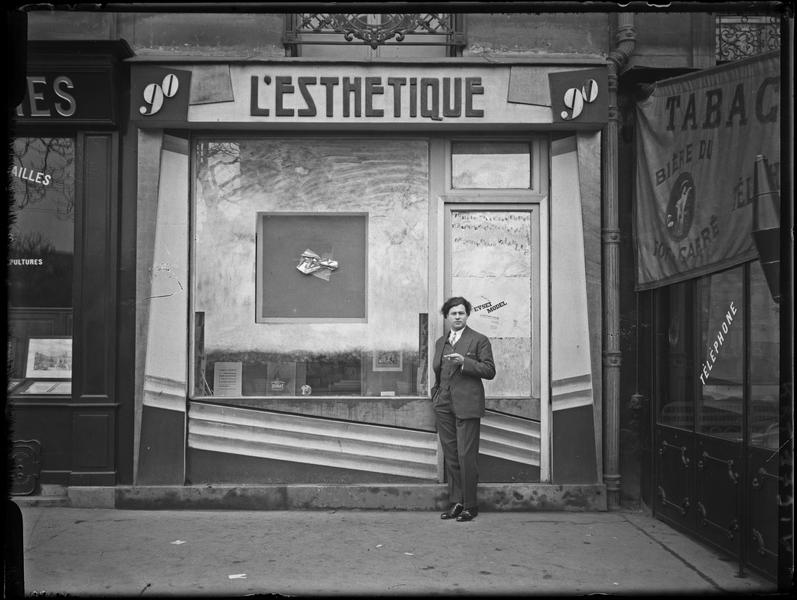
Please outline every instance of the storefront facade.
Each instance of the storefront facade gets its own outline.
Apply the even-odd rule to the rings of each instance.
[[[445,481],[429,400],[432,343],[443,333],[442,302],[450,295],[465,295],[475,307],[469,325],[491,337],[499,376],[487,386],[487,414],[482,423],[481,482],[511,484],[586,484],[592,505],[606,507],[601,483],[601,395],[600,132],[606,120],[606,71],[600,63],[557,65],[514,61],[488,66],[460,60],[351,62],[292,59],[238,63],[131,61],[131,121],[137,129],[137,293],[135,471],[137,484],[425,484]]]
[[[787,492],[781,470],[781,450],[791,434],[780,416],[790,410],[790,398],[782,398],[781,325],[780,223],[782,82],[779,53],[769,53],[692,74],[657,82],[651,96],[637,105],[637,161],[635,235],[637,288],[640,292],[640,317],[651,328],[642,337],[641,378],[651,397],[653,511],[659,518],[737,557],[741,568],[749,567],[775,578],[781,561],[790,556],[790,543],[779,526],[779,511]]]
[[[122,61],[133,53],[125,42],[32,42],[28,47],[25,96],[17,107],[9,178],[13,195],[9,221],[8,354],[10,429],[16,465],[11,493],[28,494],[47,486],[88,485],[113,485],[117,482],[118,446],[131,436],[118,433],[133,422],[120,407],[117,372],[117,258],[121,136],[127,116],[123,100],[129,77]],[[96,94],[98,89],[108,90],[108,97]]]
[[[659,484],[673,503],[682,485],[694,507],[698,459],[689,455],[687,481],[678,481],[679,448],[732,441],[699,429],[698,411],[668,401],[680,376],[651,366],[705,358],[695,343],[718,339],[712,320],[732,295],[743,342],[723,334],[723,355],[711,363],[709,374],[718,376],[765,351],[771,365],[774,309],[766,299],[756,253],[654,289],[635,290],[635,119],[636,85],[715,66],[715,15],[698,12],[348,15],[346,39],[334,14],[206,13],[197,5],[180,14],[32,11],[30,39],[65,39],[48,60],[98,42],[131,47],[120,87],[94,82],[103,107],[120,107],[113,120],[77,122],[71,112],[76,91],[55,73],[41,83],[32,64],[31,95],[19,109],[17,136],[70,137],[74,156],[73,269],[71,293],[60,284],[43,296],[57,300],[61,326],[24,328],[46,309],[12,292],[10,350],[26,368],[31,338],[69,336],[73,316],[74,381],[28,378],[22,366],[14,377],[15,442],[40,440],[39,473],[17,493],[40,494],[45,483],[66,487],[71,506],[250,508],[430,508],[443,503],[444,477],[429,400],[431,345],[444,330],[440,307],[447,296],[462,293],[474,303],[471,325],[492,338],[499,375],[488,384],[487,415],[482,424],[480,500],[487,510],[645,508],[676,524],[680,510],[657,498]],[[720,468],[750,452],[765,457],[766,466],[749,462],[739,474],[767,490],[773,442],[771,406],[758,412],[772,373],[739,380],[748,442],[729,451],[700,446]],[[40,154],[37,161],[18,162],[19,193],[46,188],[42,147],[20,140],[18,153]],[[755,119],[756,99],[737,99],[733,89],[725,97],[724,120]],[[703,127],[706,99],[692,107],[684,96],[676,127]],[[773,521],[755,525],[755,493],[745,491],[743,518],[768,541]],[[710,220],[684,238],[694,254],[717,235]],[[667,186],[678,180],[685,155],[653,168]],[[9,268],[13,276],[33,271],[30,252],[17,251]],[[697,366],[682,386],[696,403]],[[705,529],[693,511],[686,517],[697,536]],[[765,88],[760,111],[769,115],[772,88]],[[399,27],[372,45],[364,37]],[[725,489],[706,479],[700,493]],[[747,536],[742,552],[759,549]],[[676,347],[667,347],[671,324]]]

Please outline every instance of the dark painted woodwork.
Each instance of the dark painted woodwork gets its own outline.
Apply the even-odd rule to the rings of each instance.
[[[776,573],[778,568],[779,533],[778,520],[778,511],[782,481],[779,475],[779,453],[773,450],[751,447],[748,454],[749,466],[748,477],[743,490],[747,495],[749,510],[749,537],[746,547],[745,559],[748,564],[765,573]]]
[[[40,464],[41,468],[40,484],[67,485],[71,469],[71,450],[72,440],[71,413],[68,398],[56,399],[38,396],[12,400],[12,416],[10,436],[12,440],[37,439],[41,444]]]
[[[742,465],[741,445],[719,438],[700,435],[696,435],[694,472],[695,476],[695,512],[697,530],[703,539],[737,556],[741,549],[740,543],[742,523],[741,505]]]
[[[183,435],[175,435],[175,432],[184,432],[186,415],[182,412],[152,407],[144,405],[142,409],[141,428],[137,484],[142,485],[175,484],[180,485],[184,483],[183,465],[185,458],[185,439]],[[233,463],[228,456],[228,467]]]
[[[16,359],[14,374],[21,377],[18,366],[24,364],[23,347],[29,335],[72,335],[73,341],[72,396],[12,395],[12,439],[35,439],[41,441],[41,483],[67,485],[112,485],[116,484],[117,426],[116,378],[117,278],[119,247],[119,128],[123,126],[127,66],[121,60],[133,54],[126,42],[119,41],[81,41],[31,42],[27,47],[28,74],[77,72],[107,74],[108,87],[93,91],[93,103],[106,105],[88,119],[70,118],[53,113],[51,117],[21,118],[16,121],[15,136],[73,136],[76,141],[75,164],[75,235],[72,309],[14,308],[9,312]],[[129,393],[124,413],[131,416],[133,400]],[[127,241],[134,246],[128,229]],[[132,415],[127,422],[132,432]],[[132,447],[131,432],[126,438]],[[127,327],[132,319],[128,314]]]
[[[133,131],[122,136],[121,191],[121,200],[118,205],[119,231],[117,274],[117,307],[115,384],[116,398],[119,407],[117,415],[117,483],[129,485],[133,483],[133,456],[135,428],[135,368],[136,304],[136,235],[137,217],[136,188],[137,166],[137,133]]]
[[[134,54],[125,40],[79,40],[64,41],[32,41],[27,44],[27,76],[39,79],[44,82],[34,86],[34,93],[40,96],[40,100],[32,102],[27,84],[21,104],[22,115],[15,118],[20,127],[39,127],[62,131],[67,128],[90,127],[118,127],[126,114],[119,102],[128,83],[125,76],[127,66],[120,62]],[[63,89],[74,101],[70,102],[56,96],[52,88],[55,77],[69,77],[74,87]],[[75,111],[70,115],[59,114],[55,107],[56,103]],[[32,116],[32,104],[45,112],[49,112],[49,116]]]
[[[74,339],[74,366],[73,379],[76,399],[84,395],[112,395],[110,388],[114,366],[113,333],[115,294],[115,251],[116,232],[114,226],[116,191],[114,187],[116,169],[114,160],[118,158],[116,134],[86,134],[78,136],[78,149],[84,160],[76,178],[77,195],[81,202],[76,221],[76,274],[74,305],[76,309]]]
[[[76,240],[75,257],[73,359],[73,400],[79,403],[114,403],[116,294],[116,251],[118,186],[117,181],[118,133],[79,133],[77,137],[78,156],[82,159],[76,174],[76,197],[79,203],[76,213],[75,236]],[[115,408],[107,407],[87,421],[80,413],[73,416],[72,480],[95,485],[115,483]],[[91,454],[102,459],[88,459]]]
[[[113,439],[113,414],[87,410],[74,411],[73,418],[74,443],[73,448],[73,470],[86,470],[90,471],[107,470],[112,470],[114,462]]]
[[[491,456],[480,454],[478,459],[479,465],[479,482],[484,483],[536,483],[540,482],[540,469],[538,466],[528,465]]]
[[[659,467],[656,470],[656,485],[655,508],[658,516],[674,525],[689,527],[695,523],[694,511],[695,495],[692,466],[695,459],[695,451],[692,435],[682,430],[666,427],[656,427],[655,450]]]
[[[680,530],[697,536],[705,542],[738,557],[743,556],[746,564],[765,575],[773,576],[777,567],[778,529],[777,511],[778,490],[777,459],[772,459],[773,451],[750,447],[747,457],[748,463],[746,471],[741,443],[658,425],[656,429],[656,473],[657,493],[654,507],[656,516]]]
[[[595,439],[593,417],[593,406],[591,405],[554,411],[552,418],[552,482],[557,484],[572,483],[588,483],[595,482],[597,477],[596,472]]]

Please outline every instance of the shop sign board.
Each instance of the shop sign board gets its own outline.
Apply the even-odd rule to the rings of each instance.
[[[778,182],[780,163],[780,61],[777,52],[660,82],[650,96],[637,104],[636,174],[634,208],[637,290],[649,289],[700,276],[754,259],[758,256],[752,235],[755,165],[758,154],[767,157],[770,167],[770,180]]]
[[[26,78],[26,91],[24,99],[16,108],[17,122],[21,124],[52,123],[60,122],[78,125],[115,124],[115,117],[112,70],[108,68],[78,67],[66,69],[41,69],[31,70]]]
[[[608,109],[608,76],[605,68],[597,68],[549,73],[552,107],[552,114],[554,122],[559,123],[579,124],[583,125],[589,123],[601,125],[607,121]]]
[[[203,65],[199,64],[171,66],[133,65],[131,85],[131,119],[140,126],[185,123],[207,124],[238,123],[275,125],[308,123],[351,124],[485,124],[514,123],[565,124],[570,128],[587,126],[600,127],[606,122],[606,68],[582,69],[504,65],[393,65],[268,63],[258,64]],[[527,90],[516,83],[525,78],[529,82]]]

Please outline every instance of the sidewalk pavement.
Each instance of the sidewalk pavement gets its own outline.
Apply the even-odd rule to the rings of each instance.
[[[770,595],[777,586],[748,571],[740,578],[737,563],[679,533],[644,513],[626,510],[615,512],[483,512],[472,522],[463,523],[441,520],[437,511],[166,511],[22,506],[25,592],[29,596],[191,596],[230,597],[280,595],[318,596],[335,595],[626,595]]]

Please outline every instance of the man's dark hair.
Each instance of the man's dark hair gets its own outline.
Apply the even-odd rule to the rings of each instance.
[[[464,305],[467,315],[469,316],[472,310],[472,306],[469,301],[462,297],[450,297],[443,305],[441,311],[444,318],[448,316],[449,311],[454,307],[460,305]]]

